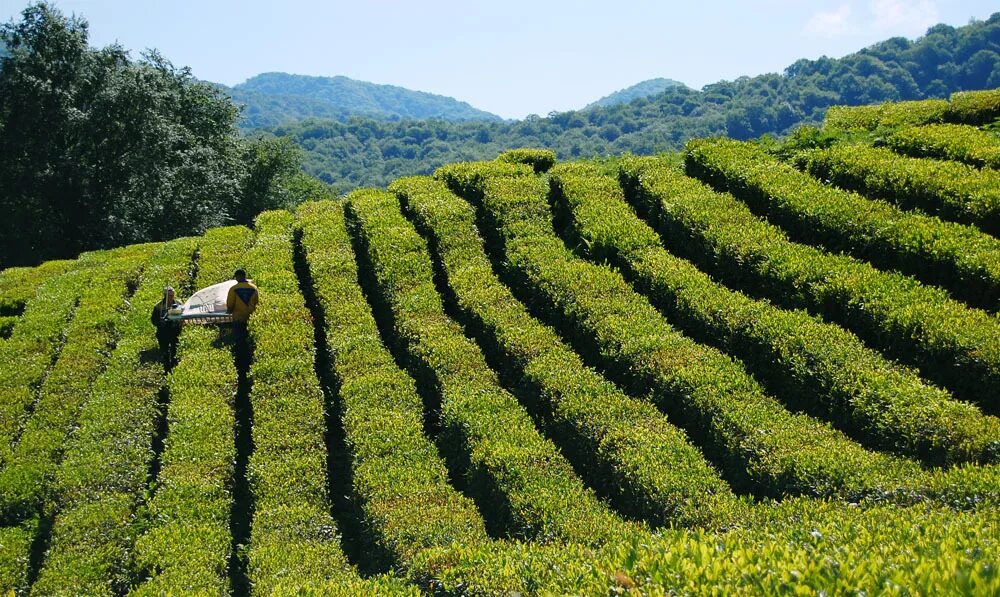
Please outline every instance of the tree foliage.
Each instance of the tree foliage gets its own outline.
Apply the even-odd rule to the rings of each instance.
[[[0,209],[5,216],[0,223],[0,266],[35,262],[91,249],[202,233],[206,228],[235,221],[247,224],[259,210],[285,205],[278,187],[300,169],[296,152],[275,141],[244,141],[236,130],[239,109],[213,86],[196,81],[188,68],[177,68],[154,50],[135,60],[118,44],[95,50],[88,46],[88,25],[81,17],[67,17],[45,2],[26,7],[20,19],[0,26],[0,37],[9,53],[0,63]]]
[[[291,135],[306,152],[305,168],[310,173],[345,190],[360,185],[383,185],[402,175],[431,173],[439,165],[472,159],[490,159],[503,150],[519,147],[543,147],[555,150],[561,159],[633,152],[641,155],[680,149],[687,139],[720,135],[745,140],[766,134],[784,135],[804,124],[820,125],[828,107],[839,104],[856,105],[890,101],[948,97],[954,91],[1000,87],[1000,12],[985,20],[957,28],[938,24],[916,41],[895,37],[840,59],[797,60],[783,72],[714,83],[699,91],[677,85],[654,97],[639,97],[629,103],[533,117],[515,122],[376,121],[358,118],[339,121],[309,119],[268,129],[276,135]]]

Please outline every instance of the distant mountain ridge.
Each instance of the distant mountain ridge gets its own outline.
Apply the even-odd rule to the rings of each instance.
[[[237,103],[245,106],[241,127],[246,128],[263,128],[311,117],[334,119],[342,122],[353,116],[357,116],[382,120],[416,120],[437,119],[449,121],[502,121],[502,117],[475,108],[469,104],[450,97],[407,89],[399,86],[379,84],[356,80],[344,76],[322,77],[273,72],[257,75],[233,87],[221,86]]]
[[[640,82],[636,84],[615,92],[587,105],[584,109],[599,107],[605,107],[629,103],[638,98],[655,96],[675,87],[687,87],[682,82],[667,78],[655,78]]]
[[[911,41],[897,36],[840,58],[799,59],[782,71],[705,85],[700,91],[677,85],[659,94],[609,106],[601,106],[514,121],[480,121],[450,122],[434,121],[376,122],[365,120],[338,122],[309,119],[263,130],[278,137],[288,136],[305,150],[304,170],[343,191],[360,186],[382,186],[401,176],[430,173],[443,164],[474,159],[490,159],[503,150],[520,147],[541,147],[555,150],[561,159],[630,153],[645,155],[680,149],[688,139],[719,136],[748,140],[766,134],[784,136],[801,125],[818,125],[831,105],[858,105],[893,101],[948,97],[954,91],[1000,88],[1000,11],[987,19],[956,28],[942,23],[929,28],[924,36]]]

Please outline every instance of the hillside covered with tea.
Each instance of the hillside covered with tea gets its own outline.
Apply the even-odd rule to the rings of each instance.
[[[520,149],[490,161],[449,164],[434,173],[258,216],[252,226],[215,227],[202,236],[122,247],[0,272],[0,588],[20,594],[577,594],[767,593],[792,591],[993,594],[1000,589],[995,557],[1000,543],[1000,336],[999,139],[990,126],[1000,117],[1000,91],[958,93],[949,100],[831,109],[822,128],[779,145],[714,138],[689,142],[681,159],[625,156],[599,162],[558,162],[551,151]],[[260,306],[250,320],[246,360],[226,327],[188,325],[182,329],[176,362],[163,362],[148,313],[168,283],[184,298],[243,266],[261,290]]]

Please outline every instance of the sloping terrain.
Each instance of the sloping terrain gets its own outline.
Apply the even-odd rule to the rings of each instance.
[[[0,273],[0,589],[33,594],[619,594],[824,592],[990,594],[1000,591],[995,555],[1000,549],[1000,242],[995,225],[993,154],[1000,144],[988,126],[1000,116],[1000,90],[957,95],[950,102],[831,111],[826,127],[844,133],[830,146],[783,154],[751,142],[709,138],[688,144],[682,166],[670,158],[626,156],[603,162],[557,162],[552,151],[515,149],[493,161],[450,164],[435,173],[259,216],[253,227],[216,228],[201,236],[85,254],[78,259]],[[245,347],[225,327],[185,326],[174,362],[163,363],[148,315],[165,284],[183,296],[228,277],[242,265],[262,290]]]

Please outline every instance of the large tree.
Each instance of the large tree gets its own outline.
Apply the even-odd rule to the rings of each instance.
[[[299,171],[298,154],[278,151],[273,141],[244,141],[236,128],[239,111],[216,87],[195,81],[188,68],[178,69],[153,50],[134,61],[123,47],[89,48],[87,23],[79,17],[67,17],[45,2],[26,7],[19,20],[0,26],[0,38],[10,54],[0,60],[0,214],[0,266],[37,262],[46,258],[71,256],[83,250],[201,233],[207,227],[235,221],[247,224],[259,210],[285,205],[289,196],[278,187]]]

